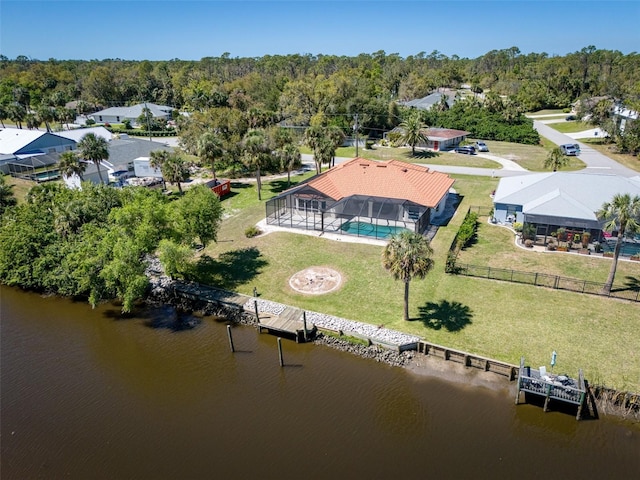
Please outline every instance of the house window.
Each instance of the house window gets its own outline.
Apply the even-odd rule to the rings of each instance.
[[[326,207],[326,203],[327,202],[313,199],[308,199],[296,198],[296,207],[298,210],[307,211],[319,212]]]

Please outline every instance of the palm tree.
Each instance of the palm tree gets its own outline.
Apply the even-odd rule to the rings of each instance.
[[[198,156],[203,160],[207,162],[211,165],[214,181],[216,178],[215,163],[216,159],[222,157],[224,151],[222,141],[211,132],[205,132],[198,138],[197,147]]]
[[[434,263],[432,257],[433,251],[427,238],[419,234],[408,231],[404,231],[391,237],[390,241],[385,247],[382,254],[382,262],[385,269],[389,270],[395,280],[402,280],[405,286],[404,293],[404,320],[409,321],[409,284],[412,279],[417,277],[423,280],[433,267]]]
[[[421,142],[427,143],[428,139],[423,130],[429,127],[422,122],[419,111],[411,113],[407,119],[402,122],[399,126],[404,131],[401,139],[405,144],[409,144],[412,148],[412,156],[415,156],[415,146]]]
[[[616,194],[610,202],[605,202],[597,214],[598,219],[606,221],[603,228],[606,231],[618,230],[617,242],[614,251],[614,256],[608,278],[603,289],[603,293],[609,294],[613,285],[617,268],[617,264],[624,238],[626,232],[634,233],[640,231],[640,196],[637,195],[633,197],[629,194]]]
[[[58,165],[59,171],[63,176],[68,177],[75,175],[79,177],[81,181],[84,181],[83,175],[86,170],[87,166],[86,162],[81,162],[77,153],[73,151],[66,151],[60,154]]]
[[[338,147],[340,147],[344,141],[345,137],[344,132],[340,128],[336,126],[328,127],[327,134],[328,138],[332,146],[331,151],[331,156],[329,160],[329,167],[331,167],[331,163],[332,161],[335,167],[335,153]]]
[[[264,130],[250,130],[245,136],[242,143],[243,145],[243,156],[244,162],[247,166],[256,168],[256,177],[258,193],[258,199],[261,200],[261,175],[260,170],[262,162],[262,157],[269,152],[268,143]]]
[[[166,150],[155,150],[150,153],[150,157],[149,164],[151,168],[161,171],[161,177],[163,185],[163,190],[166,190],[166,182],[164,177],[163,168],[164,163],[167,161],[170,155],[170,152]]]
[[[24,121],[27,114],[26,109],[21,105],[17,103],[12,104],[7,108],[8,117],[18,128],[22,129],[22,121]]]
[[[281,168],[287,170],[287,187],[291,186],[290,185],[290,174],[292,169],[296,163],[300,162],[301,156],[300,152],[296,146],[292,144],[286,144],[280,148],[275,151],[276,156],[279,158],[280,162]]]
[[[161,169],[163,177],[167,179],[170,183],[177,184],[179,192],[182,193],[181,182],[186,180],[189,175],[188,167],[184,159],[178,153],[171,153],[168,157],[162,164]]]
[[[93,133],[88,133],[79,141],[77,146],[81,153],[82,157],[86,160],[93,162],[96,166],[100,180],[100,183],[104,183],[100,168],[102,161],[109,159],[108,143],[103,137],[97,136]]]
[[[555,147],[555,148],[551,150],[544,162],[544,168],[552,168],[553,172],[555,172],[568,164],[568,158],[564,155],[559,147]]]

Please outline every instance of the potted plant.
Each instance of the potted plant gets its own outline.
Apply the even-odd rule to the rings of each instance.
[[[585,231],[582,235],[582,244],[583,248],[587,248],[589,244],[591,235],[590,232]]]
[[[560,228],[556,230],[557,239],[560,241],[565,241],[565,237],[566,229],[564,228]]]

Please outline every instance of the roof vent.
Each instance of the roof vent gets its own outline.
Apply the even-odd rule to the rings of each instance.
[[[409,170],[405,168],[404,168],[403,167],[402,172],[406,172],[405,173]]]

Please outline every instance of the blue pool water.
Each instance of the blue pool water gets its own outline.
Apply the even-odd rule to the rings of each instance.
[[[402,227],[394,226],[376,225],[363,222],[346,222],[341,226],[341,230],[349,234],[361,236],[365,236],[380,239],[390,238],[391,236],[407,229]]]
[[[640,255],[640,243],[624,242],[621,248],[620,256],[631,256]],[[604,252],[613,252],[615,247],[615,241],[611,242],[605,242],[602,244]]]

